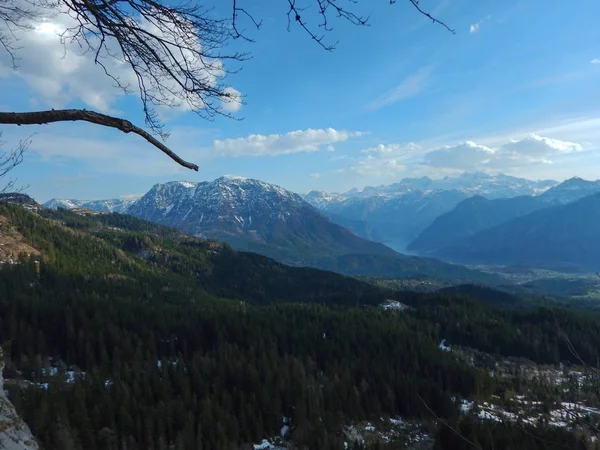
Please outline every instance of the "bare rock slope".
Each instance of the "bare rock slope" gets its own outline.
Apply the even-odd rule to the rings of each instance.
[[[1,348],[0,350],[0,449],[5,450],[38,450],[39,447],[28,426],[18,415],[13,405],[7,397],[4,388],[4,380],[2,375],[2,371],[4,367],[4,363]]]

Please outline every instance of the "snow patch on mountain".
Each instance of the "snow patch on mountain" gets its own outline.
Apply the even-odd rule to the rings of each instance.
[[[127,209],[140,198],[137,196],[126,196],[118,199],[96,200],[56,199],[51,199],[42,205],[51,209],[57,209],[59,208],[71,210],[81,208],[108,213],[126,213]]]

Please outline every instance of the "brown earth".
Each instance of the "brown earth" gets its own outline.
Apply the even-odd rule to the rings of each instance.
[[[16,262],[21,254],[30,255],[39,255],[40,251],[27,243],[25,238],[14,228],[5,216],[0,216],[0,263],[5,262]]]

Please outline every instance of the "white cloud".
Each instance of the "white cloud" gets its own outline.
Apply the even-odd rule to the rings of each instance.
[[[311,178],[316,179],[321,178],[322,175],[319,173],[311,173],[310,176]]]
[[[556,165],[564,160],[564,155],[585,154],[584,148],[581,144],[569,141],[544,137],[537,134],[530,134],[518,139],[506,139],[493,145],[485,145],[472,141],[463,142],[431,149],[427,149],[415,143],[401,144],[381,144],[362,150],[363,155],[347,166],[342,173],[353,173],[360,176],[378,178],[384,177],[397,178],[399,174],[405,172],[411,176],[451,174],[466,171],[501,172],[517,172],[522,169],[529,173],[538,169],[543,165]]]
[[[472,141],[469,141],[455,145],[448,146],[428,152],[423,156],[423,163],[429,166],[436,167],[442,167],[454,169],[461,169],[466,167],[473,168],[489,163],[494,156],[494,150],[482,145],[479,145]]]
[[[479,32],[482,25],[484,21],[488,21],[492,19],[492,15],[487,15],[486,17],[482,19],[477,22],[470,25],[469,29],[469,33],[472,34]]]
[[[600,58],[595,58],[590,61],[592,65],[593,64],[600,64]]]
[[[460,170],[480,170],[501,171],[531,164],[547,163],[551,164],[555,162],[556,158],[566,154],[582,151],[583,147],[577,143],[544,137],[532,134],[522,139],[511,140],[496,147],[492,148],[470,141],[430,151],[424,154],[422,163],[428,166]]]
[[[409,143],[405,145],[397,144],[379,144],[373,147],[370,147],[362,150],[362,153],[372,154],[376,154],[380,156],[384,156],[388,155],[393,156],[397,156],[402,154],[406,154],[420,149],[420,146],[414,143]]]
[[[338,142],[342,142],[354,137],[359,136],[363,133],[357,132],[339,131],[332,128],[314,129],[298,130],[282,134],[273,134],[269,135],[255,134],[242,138],[215,140],[212,145],[218,155],[235,157],[242,156],[270,156],[306,152],[315,152],[325,148],[331,151],[330,145]]]
[[[419,146],[413,143],[404,145],[396,144],[382,144],[362,150],[367,156],[360,158],[350,168],[351,171],[361,176],[370,177],[393,177],[406,170],[406,163],[420,150]]]
[[[14,29],[14,37],[17,42],[18,70],[13,70],[13,62],[9,53],[1,49],[0,54],[0,77],[19,77],[48,105],[54,108],[61,108],[81,100],[87,107],[107,113],[118,113],[116,103],[125,95],[123,91],[115,86],[115,82],[105,74],[104,69],[94,61],[95,53],[82,49],[72,37],[78,23],[59,1],[59,6],[39,9],[39,15],[46,18],[41,22],[31,22],[31,29]],[[99,59],[109,72],[117,78],[121,84],[136,89],[138,85],[135,75],[123,59],[114,42],[110,44],[110,54],[101,51]],[[225,74],[222,61],[217,59],[198,61],[190,58],[191,52],[184,49],[173,54],[194,64],[209,85],[214,87]],[[165,118],[178,111],[183,112],[195,107],[203,107],[196,98],[186,98],[184,93],[174,90],[167,100],[174,106],[173,111],[160,111],[168,107],[158,108],[161,118]],[[241,94],[233,88],[226,88],[233,96],[232,101],[223,104],[223,108],[228,112],[235,112],[241,108]],[[172,31],[164,28],[160,29],[148,22],[141,22],[142,27],[154,33],[171,38]],[[186,44],[192,47],[200,47],[200,42],[193,36]],[[0,22],[0,34],[8,33],[5,22]],[[99,42],[89,34],[88,39],[96,46]],[[48,2],[49,6],[55,2]],[[163,48],[162,53],[167,54]]]
[[[420,69],[405,79],[397,86],[385,94],[368,105],[368,109],[378,109],[384,106],[413,97],[421,93],[426,86],[432,70],[432,66],[427,66]]]
[[[406,165],[403,164],[398,160],[394,158],[384,159],[380,159],[370,155],[358,161],[357,164],[350,168],[353,172],[361,176],[370,177],[393,177],[406,170]]]
[[[229,101],[224,101],[222,106],[225,111],[231,113],[236,112],[240,110],[242,106],[242,94],[237,90],[232,87],[226,87],[223,91],[231,97],[227,100]]]

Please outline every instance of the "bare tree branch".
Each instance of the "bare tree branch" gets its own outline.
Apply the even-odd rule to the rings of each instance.
[[[3,179],[11,171],[23,161],[23,155],[31,143],[31,137],[19,142],[16,148],[0,153],[0,179]],[[15,191],[16,180],[12,179],[9,179],[4,186],[0,188],[0,193],[11,192]],[[6,142],[0,141],[0,148],[6,144]],[[2,136],[2,132],[0,130],[0,137]],[[17,189],[18,192],[23,189]]]
[[[19,37],[25,32],[34,30],[47,19],[53,24],[54,19],[64,28],[58,37],[66,52],[73,44],[85,54],[93,55],[94,61],[114,83],[116,87],[129,94],[137,90],[145,117],[145,122],[150,131],[164,139],[167,135],[157,112],[159,108],[182,108],[194,112],[204,119],[211,120],[218,116],[234,118],[227,105],[233,103],[243,104],[243,95],[223,82],[226,77],[240,69],[229,65],[243,62],[250,57],[245,53],[224,51],[231,39],[241,38],[251,42],[240,23],[243,16],[258,30],[262,22],[254,18],[249,6],[241,5],[245,0],[232,0],[232,17],[218,17],[214,11],[203,8],[192,0],[169,1],[163,0],[0,0],[0,50],[9,53],[14,69],[18,66]],[[336,46],[325,41],[326,34],[333,30],[331,24],[334,17],[358,26],[367,26],[369,18],[358,13],[355,9],[360,0],[286,0],[288,29],[296,22],[318,45],[327,50],[333,50]],[[138,134],[184,166],[197,170],[197,166],[181,160],[170,150],[143,130],[121,119],[90,112],[69,110],[67,115],[58,111],[35,112],[27,117],[22,114],[4,113],[5,120],[25,119],[40,123],[63,120],[83,120]],[[447,25],[421,8],[418,0],[407,0],[422,15],[452,31]],[[397,0],[388,0],[392,5]]]
[[[168,156],[182,166],[193,170],[198,171],[198,166],[184,160],[146,131],[134,125],[129,121],[124,119],[110,116],[96,112],[82,109],[67,109],[63,110],[54,110],[31,112],[0,112],[0,124],[27,125],[38,125],[56,122],[81,121],[89,122],[99,125],[117,129],[125,133],[133,133],[143,138]]]
[[[288,25],[288,31],[290,31],[293,23],[298,24],[319,46],[328,51],[333,51],[338,43],[325,43],[326,33],[334,30],[330,25],[332,17],[341,19],[358,26],[368,26],[370,17],[359,14],[353,10],[360,0],[304,0],[286,0],[288,5],[287,17]],[[252,14],[237,5],[243,0],[233,0],[233,11],[231,20],[234,31],[234,36],[253,42],[254,41],[243,33],[238,32],[238,11],[249,17],[256,27],[260,29],[260,22],[256,21]],[[418,0],[407,0],[414,9],[434,23],[442,26],[454,35],[456,31],[443,22],[421,7]],[[311,26],[311,18],[306,18],[305,11],[308,15],[311,8],[316,9],[317,24]],[[398,0],[389,0],[390,5],[395,4]],[[316,32],[315,28],[323,29],[322,33]]]

